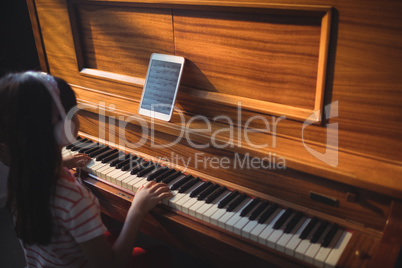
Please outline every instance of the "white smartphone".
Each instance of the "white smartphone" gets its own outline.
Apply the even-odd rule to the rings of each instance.
[[[171,119],[178,90],[181,78],[185,60],[183,57],[168,55],[153,53],[151,56],[139,108],[139,114],[140,114],[167,121]]]

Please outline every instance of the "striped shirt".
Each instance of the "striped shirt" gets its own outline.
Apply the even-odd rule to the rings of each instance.
[[[32,245],[23,245],[23,247],[28,267],[84,267],[89,264],[78,244],[102,235],[107,230],[100,219],[100,208],[97,198],[87,189],[77,182],[74,176],[68,172],[69,176],[64,176],[58,181],[55,192],[55,198],[51,202],[51,209],[53,217],[53,235],[50,243],[46,246]]]

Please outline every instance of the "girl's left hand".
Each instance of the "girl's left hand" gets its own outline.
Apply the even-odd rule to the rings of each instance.
[[[91,160],[91,159],[88,155],[80,153],[79,154],[71,155],[68,156],[63,158],[63,165],[69,169],[78,168],[80,168],[86,166]]]

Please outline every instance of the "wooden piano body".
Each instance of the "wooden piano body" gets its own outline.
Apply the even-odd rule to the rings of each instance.
[[[158,159],[178,169],[238,191],[336,223],[353,231],[352,238],[338,263],[341,267],[393,267],[400,251],[402,236],[402,23],[400,16],[402,1],[296,0],[195,1],[75,0],[27,0],[42,70],[65,79],[75,91],[82,109],[80,113],[80,134],[150,159]],[[144,222],[142,231],[222,266],[229,263],[265,266],[269,263],[283,267],[309,266],[304,262],[176,211],[161,206],[153,210]],[[139,116],[137,112],[150,54],[154,52],[184,56],[187,60],[173,118],[166,122]],[[103,212],[122,221],[130,203],[131,194],[88,176],[86,181],[101,200]]]

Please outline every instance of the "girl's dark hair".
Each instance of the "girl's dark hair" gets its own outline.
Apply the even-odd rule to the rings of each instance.
[[[10,162],[10,167],[8,181],[8,191],[7,206],[15,217],[15,230],[18,237],[26,244],[34,244],[45,245],[50,242],[52,235],[52,217],[50,205],[51,198],[54,194],[57,181],[61,175],[62,161],[61,152],[54,135],[52,120],[54,103],[45,85],[36,77],[22,73],[5,75],[0,81],[0,143],[7,145]],[[66,112],[76,105],[76,101],[74,93],[68,84],[63,79],[55,78],[60,90],[60,97]]]

